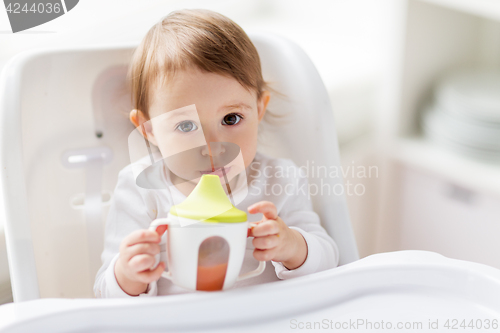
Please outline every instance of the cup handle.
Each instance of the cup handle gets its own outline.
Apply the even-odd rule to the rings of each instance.
[[[236,280],[237,281],[245,280],[246,279],[257,276],[263,273],[265,269],[266,265],[266,262],[264,261],[259,261],[259,266],[254,270],[243,274],[238,276]]]
[[[149,227],[149,230],[156,231],[156,228],[161,225],[169,225],[172,221],[168,219],[170,218],[161,218],[153,221]],[[170,271],[171,270],[162,272],[161,277],[166,278],[170,280],[172,280],[172,275]],[[155,263],[151,269],[150,267],[150,270],[154,270],[158,265],[160,262],[160,256],[159,254],[155,256]]]
[[[156,228],[161,225],[168,225],[172,222],[171,221],[168,217],[166,218],[162,218],[156,219],[152,221],[149,227],[149,230],[156,231]]]

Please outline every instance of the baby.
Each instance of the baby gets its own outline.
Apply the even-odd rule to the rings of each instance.
[[[271,261],[264,273],[254,278],[236,282],[235,287],[293,278],[338,266],[339,255],[337,246],[321,225],[317,214],[313,211],[309,197],[299,188],[308,188],[307,179],[293,162],[287,159],[272,158],[256,151],[258,127],[263,118],[270,99],[270,89],[263,80],[259,56],[255,47],[242,29],[227,17],[208,10],[179,10],[171,13],[160,22],[152,27],[134,53],[130,69],[132,92],[135,109],[130,112],[130,120],[148,141],[159,148],[163,156],[183,156],[184,165],[176,168],[175,161],[166,159],[153,170],[169,190],[150,189],[139,186],[131,163],[120,171],[106,224],[105,247],[102,255],[103,265],[97,274],[94,289],[96,297],[156,296],[191,292],[159,277],[166,267],[163,259],[154,269],[156,254],[165,259],[165,227],[152,232],[147,228],[154,219],[166,217],[172,205],[182,202],[198,182],[203,173],[219,174],[222,183],[234,190],[231,194],[237,208],[248,211],[253,228],[249,229],[242,273],[255,269],[260,261]],[[223,143],[239,147],[242,168],[214,168],[217,155],[227,154],[228,146],[215,144]],[[178,110],[189,112],[195,117],[176,119]],[[277,187],[287,188],[278,195],[269,190]],[[239,195],[242,182],[246,191],[243,195]],[[175,149],[190,153],[175,155]],[[190,146],[182,147],[186,142],[190,142]],[[136,163],[147,163],[144,159]]]

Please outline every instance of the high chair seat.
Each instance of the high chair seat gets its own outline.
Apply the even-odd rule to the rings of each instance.
[[[92,287],[95,275],[101,263],[99,256],[103,247],[103,228],[119,171],[130,162],[127,139],[134,128],[127,116],[132,107],[125,79],[127,68],[135,45],[121,46],[32,50],[19,55],[6,65],[0,80],[0,171],[4,197],[0,207],[4,218],[12,287],[15,302],[48,297],[93,297]],[[331,106],[324,84],[308,56],[294,43],[282,37],[266,33],[254,32],[249,34],[261,57],[264,79],[286,97],[272,93],[269,109],[286,115],[272,131],[267,127],[262,128],[263,143],[257,149],[271,156],[290,158],[299,166],[318,165],[340,169],[338,145]],[[339,176],[322,178],[309,176],[310,184],[320,189],[327,186],[331,194],[312,196],[314,210],[319,214],[322,224],[338,245],[341,266],[359,258],[342,187],[343,179]]]
[[[133,46],[118,47],[30,51],[15,58],[5,69],[0,80],[0,178],[4,196],[0,210],[5,213],[6,237],[15,303],[0,306],[0,331],[5,332],[46,331],[52,332],[91,331],[177,331],[204,332],[208,329],[219,332],[289,331],[319,324],[338,330],[353,321],[364,320],[380,327],[382,320],[396,328],[398,323],[421,322],[423,331],[438,321],[438,331],[452,329],[455,321],[474,319],[474,327],[490,325],[500,317],[500,271],[486,265],[447,258],[435,253],[420,251],[406,251],[378,254],[359,260],[343,193],[312,196],[314,208],[326,229],[336,242],[340,251],[340,267],[292,279],[234,289],[221,292],[197,293],[149,298],[144,297],[120,299],[82,299],[92,296],[92,284],[98,260],[93,257],[102,250],[102,229],[119,170],[129,163],[127,137],[134,128],[127,118],[131,107],[124,79]],[[251,33],[251,37],[261,56],[265,80],[275,82],[275,88],[288,97],[273,96],[269,108],[277,112],[288,111],[287,120],[273,131],[263,128],[264,143],[259,150],[272,156],[290,158],[300,166],[311,164],[340,168],[338,147],[330,104],[323,83],[307,55],[289,40],[269,34]],[[338,189],[342,183],[341,176],[324,178],[310,176],[309,183]]]

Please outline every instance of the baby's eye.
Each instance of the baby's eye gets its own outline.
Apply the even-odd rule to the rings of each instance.
[[[238,123],[243,117],[239,115],[234,113],[230,113],[223,117],[222,124],[225,125],[234,125]]]
[[[189,132],[193,131],[197,129],[197,127],[195,123],[191,121],[183,121],[175,128],[178,129],[182,132]]]

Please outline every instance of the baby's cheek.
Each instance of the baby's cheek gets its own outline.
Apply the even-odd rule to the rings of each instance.
[[[256,154],[256,144],[254,145],[247,144],[243,147],[240,147],[242,154],[245,166],[247,169],[252,162]]]

